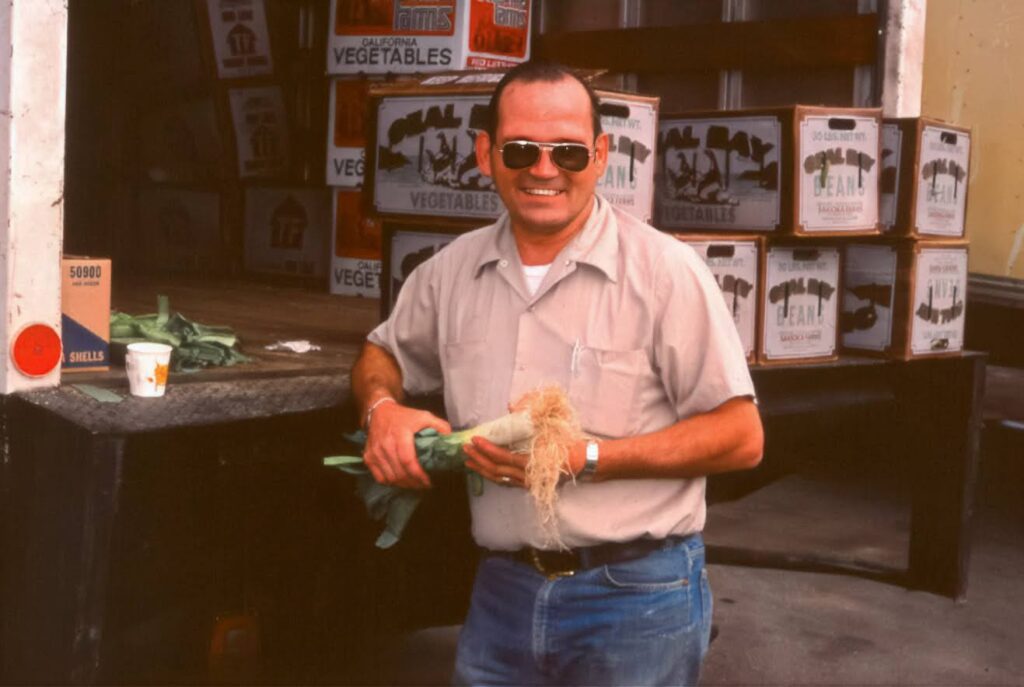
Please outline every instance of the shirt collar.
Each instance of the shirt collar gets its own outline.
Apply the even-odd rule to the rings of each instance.
[[[596,194],[594,207],[584,226],[556,258],[556,262],[560,259],[571,260],[592,266],[600,270],[613,282],[618,281],[618,265],[617,261],[618,241],[618,231],[617,222],[610,204],[603,198]],[[478,277],[484,266],[506,259],[519,263],[518,253],[510,225],[509,215],[506,211],[495,224],[493,240],[486,242],[482,249],[474,270],[474,275]]]

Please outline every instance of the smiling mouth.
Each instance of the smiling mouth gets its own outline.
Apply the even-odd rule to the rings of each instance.
[[[563,191],[556,189],[529,188],[520,189],[525,193],[530,195],[552,197],[563,193]]]

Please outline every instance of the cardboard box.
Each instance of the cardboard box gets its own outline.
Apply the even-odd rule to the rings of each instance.
[[[139,193],[139,214],[141,263],[148,269],[160,272],[190,272],[205,273],[221,271],[226,262],[225,247],[221,234],[221,199],[217,193],[167,187],[148,187]]]
[[[902,135],[898,125],[891,120],[883,120],[881,131],[881,144],[879,200],[879,216],[880,230],[883,235],[891,233],[896,224],[897,216],[897,201],[900,178]]]
[[[486,126],[488,104],[493,90],[505,72],[466,72],[458,74],[437,75],[407,82],[370,86],[371,110],[374,114],[373,145],[368,148],[368,182],[373,188],[373,206],[381,215],[495,219],[505,210],[491,179],[478,170],[474,145],[477,133]],[[609,156],[609,168],[597,187],[613,204],[645,220],[651,215],[654,156],[651,152],[656,142],[657,98],[598,90],[603,126],[607,125],[615,149]],[[592,79],[598,72],[584,72],[581,78]]]
[[[856,242],[846,246],[844,253],[844,284],[840,320],[841,344],[843,349],[862,352],[886,353],[891,350],[897,270],[897,251],[894,242]]]
[[[659,158],[656,200],[656,225],[664,229],[778,232],[810,236],[861,236],[878,234],[878,183],[880,147],[880,110],[797,106],[783,108],[687,113],[662,117],[659,134]]]
[[[847,247],[844,268],[844,293],[841,320],[843,349],[876,354],[902,360],[958,354],[963,349],[966,300],[968,246],[964,242],[918,241],[903,240],[853,244]]]
[[[380,298],[381,252],[381,228],[379,220],[365,212],[362,192],[342,189],[333,189],[333,225],[331,255],[331,270],[330,293],[338,295]]]
[[[62,280],[61,299],[61,335],[63,352],[62,372],[109,370],[110,357],[111,263],[110,259],[73,256],[63,256],[61,263]]]
[[[367,123],[370,81],[366,79],[336,78],[329,82],[329,108],[326,183],[331,186],[347,188],[357,188],[362,187],[365,167]]]
[[[971,134],[969,129],[924,118],[886,119],[885,124],[896,127],[889,136],[896,152],[891,156],[896,158],[897,178],[893,185],[895,197],[890,201],[896,211],[891,233],[896,235],[949,240],[964,238],[969,172]]]
[[[758,362],[763,364],[824,361],[836,359],[841,273],[841,248],[834,243],[806,243],[782,242],[769,240],[762,254]]]
[[[250,187],[245,189],[245,221],[244,264],[246,270],[257,273],[309,277],[325,277],[328,271],[331,226],[330,191],[326,189]]]
[[[677,238],[691,245],[704,260],[714,275],[737,328],[748,362],[755,362],[756,356],[757,320],[760,282],[759,275],[762,238],[757,237],[730,235],[711,236],[707,235],[675,234]]]
[[[649,223],[653,216],[654,186],[659,98],[620,94],[598,90],[602,129],[609,137],[609,153],[608,164],[605,174],[598,180],[597,191],[614,206],[628,212],[642,221]]]
[[[223,148],[213,101],[209,97],[155,109],[143,115],[139,123],[139,153],[140,163],[147,178],[154,183],[178,183],[182,184],[214,182],[224,177],[225,167],[222,162]]]
[[[464,69],[490,69],[510,66],[529,59],[531,32],[531,0],[331,0],[327,60],[329,74],[423,73]]]
[[[381,318],[386,319],[393,308],[403,284],[415,268],[437,253],[459,235],[480,227],[481,223],[441,223],[419,224],[397,221],[384,221],[383,226],[384,260],[381,301]]]
[[[235,88],[228,91],[237,152],[239,178],[278,178],[287,174],[289,159],[289,131],[282,89],[277,85],[248,88]]]

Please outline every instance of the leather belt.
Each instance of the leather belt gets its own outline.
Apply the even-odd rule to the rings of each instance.
[[[563,551],[545,550],[528,547],[513,551],[502,551],[486,550],[487,554],[511,559],[529,566],[550,579],[571,576],[580,571],[602,566],[625,562],[642,558],[656,551],[677,545],[689,537],[671,536],[663,539],[640,539],[618,543],[609,543]]]

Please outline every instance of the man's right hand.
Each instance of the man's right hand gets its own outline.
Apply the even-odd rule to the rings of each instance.
[[[368,430],[368,436],[364,454],[364,461],[376,481],[383,484],[415,489],[431,488],[430,479],[418,461],[413,440],[415,434],[424,428],[432,428],[443,434],[451,433],[451,428],[448,422],[426,411],[410,408],[395,402],[385,402],[377,406],[373,411]]]

